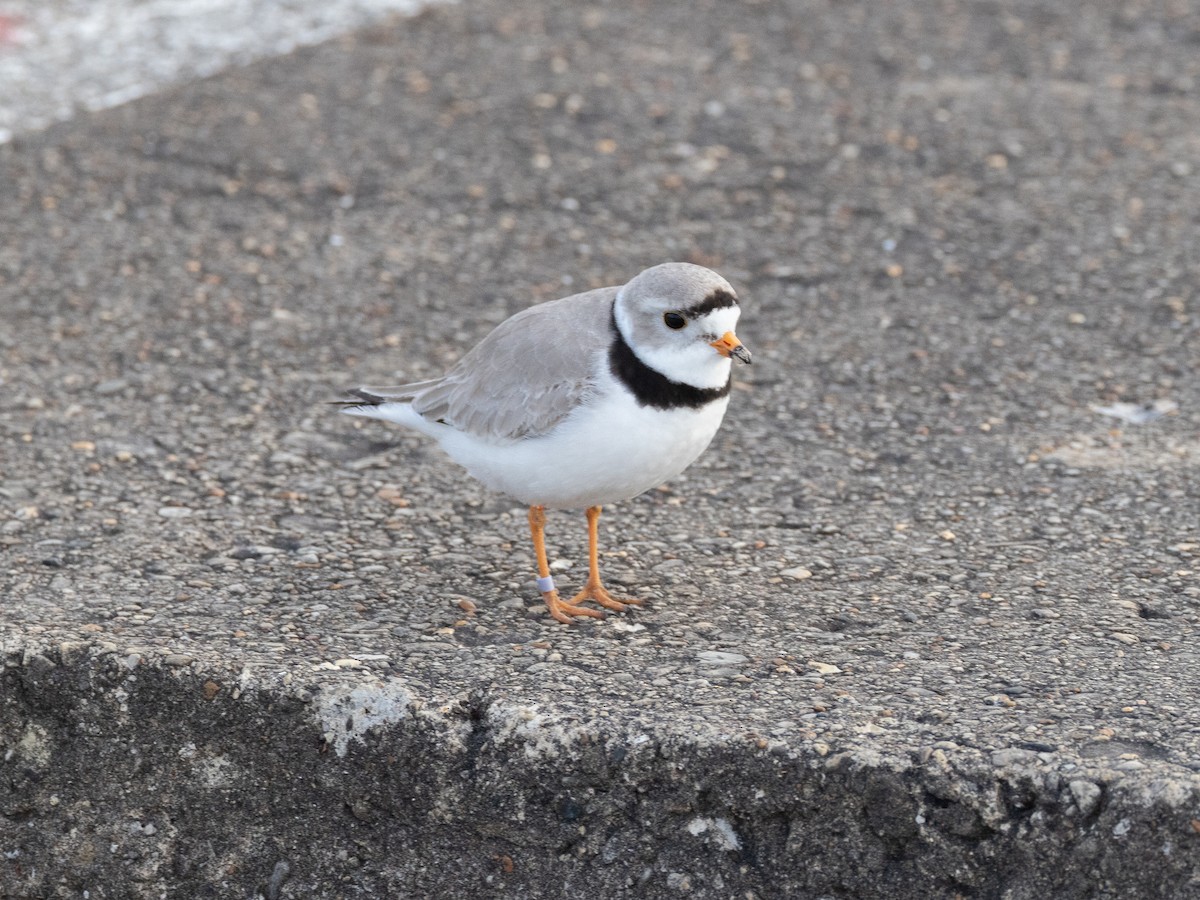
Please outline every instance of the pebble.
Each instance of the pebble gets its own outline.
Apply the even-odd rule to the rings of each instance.
[[[609,621],[609,629],[621,633],[634,633],[646,630],[645,626],[639,623],[630,623],[622,619],[614,618]]]
[[[803,580],[813,577],[813,572],[806,568],[802,567],[794,567],[782,570],[778,573],[782,576],[791,578],[797,580]]]
[[[743,664],[749,662],[749,657],[738,653],[708,650],[710,651],[702,651],[697,654],[697,658],[700,662],[708,665],[721,666],[731,666]]]
[[[1035,752],[1019,748],[1006,748],[992,752],[991,759],[993,766],[1000,768],[1016,765],[1028,765],[1037,761],[1037,756]]]
[[[837,665],[816,661],[809,661],[807,664],[808,668],[812,669],[821,675],[827,675],[838,674],[843,671]]]
[[[158,508],[157,513],[160,517],[170,519],[178,519],[187,517],[192,515],[193,511],[191,508],[180,506],[166,506]]]
[[[99,383],[92,389],[95,394],[99,396],[107,396],[118,393],[128,387],[128,382],[124,379],[118,378],[104,381]]]

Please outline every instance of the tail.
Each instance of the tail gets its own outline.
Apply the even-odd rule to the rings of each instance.
[[[411,402],[419,389],[429,383],[419,383],[395,388],[354,388],[345,392],[355,399],[332,401],[346,414],[383,420],[413,428],[427,434],[434,434],[445,425],[427,420],[414,410]]]
[[[341,407],[343,412],[350,414],[371,415],[363,410],[378,407],[386,403],[395,401],[399,397],[390,397],[361,388],[354,388],[344,392],[352,396],[356,399],[350,399],[329,401],[333,404]]]

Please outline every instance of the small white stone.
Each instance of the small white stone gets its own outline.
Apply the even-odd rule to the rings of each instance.
[[[797,580],[804,580],[812,577],[813,573],[808,569],[800,566],[781,570],[779,574],[784,577],[788,577]]]
[[[828,675],[841,673],[843,671],[837,666],[832,664],[816,661],[808,661],[807,666],[822,675]]]

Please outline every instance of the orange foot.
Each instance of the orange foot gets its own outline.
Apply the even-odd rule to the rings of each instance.
[[[620,600],[613,597],[602,584],[598,577],[594,578],[589,576],[584,588],[570,600],[570,604],[577,607],[577,605],[588,600],[593,600],[600,605],[608,609],[618,612],[624,611],[628,605],[642,605],[642,600],[634,598],[624,598]]]
[[[535,505],[529,508],[529,520],[539,573],[538,584],[549,612],[554,619],[565,624],[572,624],[574,617],[604,618],[604,613],[578,605],[588,600],[593,600],[605,608],[618,612],[623,611],[630,605],[640,605],[642,601],[635,599],[616,600],[603,586],[599,574],[598,555],[598,522],[601,511],[599,506],[589,507],[586,512],[589,530],[589,574],[584,588],[569,601],[561,600],[551,578],[544,540],[545,514],[544,507]]]
[[[575,605],[574,600],[567,602],[560,599],[556,589],[543,593],[543,598],[552,617],[558,621],[567,624],[573,624],[573,617],[588,617],[600,619],[604,619],[604,614],[600,611],[586,608]]]

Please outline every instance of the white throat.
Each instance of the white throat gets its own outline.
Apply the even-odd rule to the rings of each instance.
[[[704,389],[720,388],[725,386],[730,377],[731,359],[722,355],[706,341],[694,339],[669,346],[643,346],[629,337],[632,331],[626,312],[618,301],[614,311],[617,328],[638,358],[648,366],[672,381]],[[701,334],[711,334],[714,340],[735,329],[740,312],[737,306],[719,308],[702,317],[688,322],[687,331],[694,338]]]

